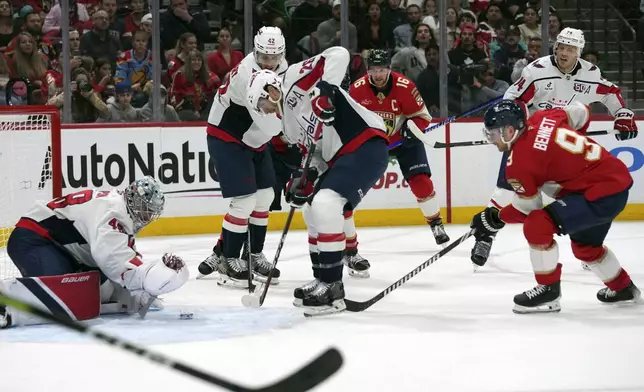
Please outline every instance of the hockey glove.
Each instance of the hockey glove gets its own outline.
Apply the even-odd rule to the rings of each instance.
[[[167,267],[173,270],[178,271],[185,267],[185,264],[181,257],[178,256],[170,253],[165,253],[162,257],[162,261],[165,265]]]
[[[287,202],[291,204],[291,206],[298,208],[304,205],[308,200],[314,191],[314,184],[319,174],[315,168],[310,168],[305,178],[303,175],[303,170],[299,169],[295,172],[286,187],[286,191],[285,198]]]
[[[335,118],[335,108],[334,104],[335,90],[337,87],[333,86],[326,82],[322,81],[317,84],[315,88],[311,93],[311,102],[313,113],[320,121],[326,125],[331,125]]]
[[[487,207],[487,208],[474,216],[470,225],[470,228],[474,229],[473,236],[479,241],[483,239],[488,238],[496,233],[506,225],[499,217],[499,210],[492,207]]]
[[[638,128],[634,118],[634,114],[631,110],[626,108],[622,108],[617,111],[615,115],[614,124],[614,130],[620,133],[615,135],[616,139],[622,141],[631,139],[637,137],[638,133]]]

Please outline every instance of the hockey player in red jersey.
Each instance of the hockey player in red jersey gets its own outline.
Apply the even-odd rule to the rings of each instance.
[[[570,235],[573,254],[607,285],[597,293],[598,300],[606,303],[639,300],[641,294],[625,270],[620,265],[614,253],[603,243],[614,218],[625,208],[633,181],[625,164],[591,139],[584,136],[590,119],[588,107],[580,103],[573,103],[563,109],[551,109],[537,112],[527,120],[525,106],[512,100],[503,100],[486,111],[484,118],[486,137],[502,151],[508,151],[506,177],[514,192],[512,203],[500,209],[489,207],[474,216],[471,224],[476,238],[493,235],[507,223],[523,223],[523,231],[530,247],[530,258],[538,285],[514,297],[515,313],[559,312],[561,265],[558,261],[559,251],[554,235]],[[541,197],[542,191],[557,200],[544,207]]]
[[[181,258],[167,253],[161,260],[144,262],[135,245],[135,237],[138,232],[161,215],[165,204],[165,198],[158,182],[149,176],[135,181],[124,190],[101,191],[89,189],[69,194],[47,202],[40,201],[18,221],[8,240],[7,253],[23,277],[0,281],[0,291],[44,309],[64,319],[85,320],[97,317],[102,312],[147,312],[149,305],[162,306],[157,296],[176,290],[188,281],[188,270]],[[14,309],[0,306],[0,328],[44,322]]]
[[[375,49],[368,54],[368,74],[359,79],[351,85],[350,96],[363,106],[381,116],[387,127],[390,144],[402,141],[402,144],[390,151],[390,155],[394,156],[397,160],[403,175],[413,193],[416,197],[420,208],[433,233],[436,243],[440,245],[450,241],[442,222],[439,205],[435,195],[434,185],[431,179],[431,173],[424,145],[408,129],[407,122],[412,121],[421,129],[427,128],[432,120],[414,83],[401,74],[391,71],[388,51]],[[344,261],[351,275],[359,277],[368,277],[369,263],[357,253],[357,239],[353,215],[347,215],[345,221],[345,233],[347,237],[347,247]]]
[[[600,101],[614,118],[614,128],[617,140],[627,140],[637,137],[638,129],[633,112],[626,107],[619,88],[609,81],[603,78],[598,67],[580,58],[585,44],[584,33],[580,30],[568,27],[562,30],[557,37],[553,55],[541,57],[524,68],[520,78],[504,93],[504,99],[513,99],[526,104],[532,112],[540,110],[565,107],[573,102],[588,104]],[[512,196],[512,189],[505,179],[506,152],[502,160],[497,182],[497,188],[491,198],[489,207],[501,208],[507,204]],[[489,257],[494,237],[478,240],[471,252],[471,261],[478,266],[483,266]]]

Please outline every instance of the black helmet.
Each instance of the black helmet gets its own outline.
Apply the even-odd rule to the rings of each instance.
[[[388,51],[380,49],[372,49],[369,53],[367,60],[367,67],[375,66],[390,67],[390,62],[389,55]]]
[[[484,113],[484,124],[487,129],[501,128],[510,125],[516,129],[521,130],[525,127],[526,115],[522,105],[513,100],[502,100],[491,107]]]

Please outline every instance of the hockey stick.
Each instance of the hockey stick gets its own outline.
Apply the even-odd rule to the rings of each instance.
[[[334,348],[330,348],[298,370],[280,381],[264,387],[256,388],[248,388],[200,370],[192,366],[174,360],[162,354],[156,353],[145,348],[134,344],[120,338],[111,336],[90,328],[81,323],[75,321],[62,319],[23,302],[0,293],[0,302],[19,310],[41,318],[82,334],[91,336],[103,342],[120,348],[165,367],[171,368],[179,372],[234,392],[271,392],[294,391],[307,391],[319,385],[335,373],[343,365],[343,359],[339,351]]]
[[[250,294],[252,294],[255,290],[255,286],[253,283],[253,269],[251,251],[251,237],[250,222],[247,228],[247,246],[248,254],[247,252],[248,270],[248,289]]]
[[[274,269],[275,269],[288,232],[295,212],[295,207],[291,207],[287,219],[282,235],[275,254],[272,266],[266,281],[260,287],[260,296],[249,294],[243,296],[241,300],[242,304],[246,307],[258,308],[262,306],[265,300],[270,283],[272,279]],[[312,143],[310,149],[303,167],[302,178],[301,176],[303,182],[308,173],[312,158],[316,148],[316,144]]]
[[[453,242],[420,265],[384,290],[369,300],[362,302],[358,302],[345,299],[346,310],[352,312],[360,312],[365,310],[405,283],[407,281],[448,253],[470,237],[473,233],[472,229],[461,237]]]
[[[435,142],[433,146],[434,148],[461,147],[476,146],[493,144],[486,140],[479,140],[475,141],[457,142],[447,143]],[[613,131],[603,130],[601,131],[590,131],[586,133],[586,136],[593,136],[613,134]]]
[[[430,142],[426,138],[424,134],[441,127],[447,124],[475,113],[501,100],[502,100],[503,96],[493,99],[470,110],[455,116],[450,117],[421,131],[418,127],[415,128],[419,131],[414,133],[414,130],[410,128],[416,137],[422,141],[427,145],[432,146]],[[390,150],[402,144],[402,140],[388,146]]]

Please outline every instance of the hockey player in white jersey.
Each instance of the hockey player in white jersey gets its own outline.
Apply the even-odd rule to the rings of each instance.
[[[602,77],[599,67],[580,58],[585,42],[583,31],[572,28],[565,28],[560,32],[554,45],[554,55],[544,56],[531,63],[523,69],[521,76],[505,93],[504,99],[513,99],[525,103],[531,111],[565,107],[574,101],[588,105],[595,102],[602,102],[614,118],[614,128],[617,140],[627,140],[637,136],[638,131],[633,112],[626,107],[619,88]],[[508,157],[507,151],[503,156],[497,182],[497,188],[492,196],[488,206],[500,209],[511,202],[513,191],[505,178],[505,168]],[[494,237],[478,237],[471,253],[471,261],[478,266],[484,265],[489,256]]]
[[[388,153],[386,128],[381,117],[358,104],[345,91],[338,87],[345,77],[350,58],[348,51],[341,47],[331,47],[319,55],[289,67],[283,82],[284,99],[275,103],[275,93],[279,88],[270,75],[256,78],[249,90],[254,107],[266,113],[281,112],[284,126],[284,135],[290,142],[300,144],[307,155],[314,148],[310,166],[297,171],[287,186],[287,201],[295,206],[304,207],[303,214],[309,232],[309,247],[313,270],[314,280],[294,290],[295,306],[306,306],[305,314],[310,315],[343,311],[346,307],[344,301],[344,289],[342,281],[343,253],[345,248],[344,211],[354,209],[384,172],[388,163]]]
[[[262,253],[267,229],[269,209],[274,197],[273,186],[275,182],[275,175],[269,152],[266,148],[267,143],[281,131],[281,121],[276,115],[264,115],[253,108],[248,101],[248,89],[250,78],[261,70],[275,71],[275,77],[285,71],[287,66],[284,59],[285,39],[278,27],[261,27],[254,40],[254,52],[245,57],[239,65],[231,70],[228,80],[219,88],[210,112],[207,129],[208,151],[216,170],[223,197],[231,199],[228,211],[223,221],[221,236],[211,255],[199,266],[200,277],[219,271],[219,285],[247,289],[249,275],[260,281],[265,281],[271,270],[271,264]],[[252,259],[253,271],[248,270],[247,256],[241,257],[242,249],[248,237],[250,229],[250,251]],[[279,270],[274,269],[271,284],[279,283]]]
[[[84,320],[98,317],[102,304],[117,301],[119,306],[110,308],[132,312],[146,311],[150,305],[163,306],[156,297],[179,289],[188,279],[188,269],[178,256],[167,254],[159,261],[144,261],[135,248],[135,237],[138,232],[161,215],[164,209],[165,199],[159,184],[152,177],[145,177],[130,184],[124,191],[114,190],[110,191],[86,190],[66,195],[48,202],[39,202],[18,221],[8,240],[7,253],[23,277],[0,281],[0,291],[39,307],[65,319]],[[0,328],[42,322],[11,308],[0,308]]]

